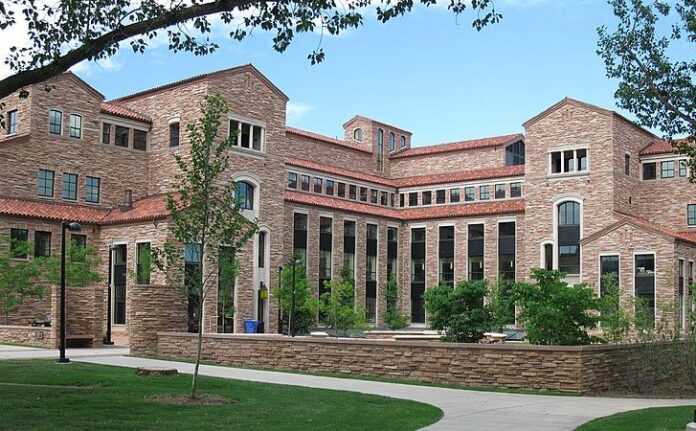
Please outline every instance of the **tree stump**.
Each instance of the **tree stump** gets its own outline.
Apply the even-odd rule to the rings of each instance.
[[[178,373],[177,369],[173,368],[159,367],[138,367],[136,370],[136,374],[142,376],[166,376],[177,375]]]

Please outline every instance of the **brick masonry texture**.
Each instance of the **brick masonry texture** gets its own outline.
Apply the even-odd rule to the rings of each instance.
[[[309,214],[307,272],[313,291],[319,292],[319,217],[333,217],[332,277],[339,275],[343,261],[343,220],[356,221],[356,301],[365,303],[366,257],[366,223],[378,224],[377,326],[382,324],[385,307],[387,226],[399,228],[398,267],[399,302],[404,312],[410,313],[410,234],[412,227],[426,228],[426,287],[438,284],[438,227],[445,225],[455,226],[455,281],[467,279],[467,227],[472,224],[485,224],[484,272],[491,285],[498,277],[498,223],[516,222],[516,280],[529,280],[532,269],[542,265],[542,245],[557,243],[554,216],[558,204],[570,198],[582,204],[581,238],[593,238],[581,247],[581,274],[572,280],[597,286],[600,254],[619,253],[621,257],[621,290],[626,303],[633,293],[633,253],[651,251],[657,254],[656,293],[660,305],[677,299],[675,276],[678,259],[696,260],[696,227],[687,225],[687,203],[695,203],[696,186],[679,178],[642,181],[642,162],[676,159],[677,155],[663,152],[641,156],[642,151],[660,140],[612,112],[567,98],[525,123],[525,135],[508,135],[455,144],[457,151],[439,151],[446,146],[424,150],[411,149],[412,135],[407,130],[357,115],[344,124],[343,138],[326,137],[286,126],[286,96],[250,65],[203,75],[104,103],[103,96],[70,72],[49,81],[55,88],[47,94],[41,85],[31,87],[29,97],[23,100],[14,95],[3,100],[8,110],[19,110],[18,134],[0,133],[0,234],[12,228],[28,228],[30,240],[36,230],[52,232],[52,253],[58,253],[61,219],[82,220],[88,244],[96,249],[102,261],[99,271],[106,277],[109,244],[127,245],[126,325],[114,329],[128,334],[135,345],[152,343],[156,330],[185,330],[186,311],[179,299],[162,299],[154,289],[168,283],[164,276],[153,271],[151,286],[135,285],[135,254],[139,241],[160,247],[171,237],[161,199],[175,188],[177,168],[173,155],[188,159],[190,144],[185,127],[199,117],[204,96],[218,92],[227,101],[231,115],[265,125],[265,151],[237,148],[230,150],[230,166],[221,181],[246,181],[254,185],[257,202],[252,217],[257,217],[268,238],[265,268],[258,268],[259,238],[254,238],[239,253],[241,272],[236,283],[234,329],[242,332],[244,318],[267,319],[266,331],[277,331],[277,307],[273,300],[261,316],[257,313],[258,292],[263,283],[272,292],[277,286],[277,269],[288,261],[293,249],[293,211]],[[106,329],[107,282],[69,293],[68,334],[88,336],[97,343]],[[286,188],[287,171],[299,171],[312,175],[395,193],[396,204],[385,206]],[[477,202],[454,202],[432,205],[400,208],[398,193],[475,186]],[[549,152],[580,147],[588,149],[589,171],[579,175],[549,175]],[[109,146],[101,143],[103,122],[147,131],[147,152],[113,146],[113,127]],[[6,322],[23,326],[49,312],[57,316],[55,288],[49,286],[43,299],[28,301]],[[479,185],[521,181],[523,198],[480,200]],[[527,149],[525,167],[505,167],[505,146],[523,138]],[[217,332],[217,293],[213,287],[204,306],[204,331]],[[55,171],[53,197],[38,197],[38,169]],[[62,195],[62,173],[79,174],[77,201],[66,201]],[[85,203],[85,176],[101,177],[100,203]],[[51,109],[62,111],[62,135],[49,134],[48,116]],[[82,138],[70,138],[68,129],[70,114],[82,115]],[[169,147],[169,124],[174,121],[180,122],[180,146]],[[383,169],[378,169],[377,130],[384,130]],[[126,190],[132,190],[135,206],[126,212],[120,209]],[[641,220],[598,234],[629,216]],[[228,118],[222,118],[218,139],[229,136]],[[389,153],[389,133],[395,133],[395,150]],[[352,137],[356,128],[363,130],[361,142]],[[630,171],[625,173],[625,155],[629,155]],[[205,269],[214,273],[215,262],[209,262]],[[400,148],[400,136],[406,136],[406,147]],[[156,324],[158,313],[169,317]]]
[[[255,368],[309,372],[332,372],[349,375],[373,376],[436,383],[453,383],[467,386],[547,390],[584,394],[626,388],[630,372],[637,375],[648,370],[635,359],[640,355],[635,345],[575,346],[570,347],[554,346],[458,344],[437,342],[376,340],[291,338],[276,336],[220,335],[204,335],[202,359],[229,366],[246,366]],[[160,331],[157,337],[157,356],[191,359],[195,358],[195,335]],[[665,378],[679,378],[676,370]]]

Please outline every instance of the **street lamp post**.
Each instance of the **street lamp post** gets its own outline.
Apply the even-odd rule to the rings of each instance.
[[[112,328],[112,318],[111,314],[112,304],[112,281],[113,273],[112,275],[113,259],[113,253],[116,248],[116,245],[110,244],[108,250],[109,250],[108,267],[108,275],[107,298],[107,322],[106,339],[103,344],[108,345],[113,345],[111,330]]]
[[[60,363],[67,363],[71,361],[65,356],[66,338],[66,321],[65,317],[66,307],[65,301],[66,297],[66,283],[65,276],[66,254],[66,242],[65,240],[66,230],[73,231],[80,231],[81,227],[79,223],[75,222],[69,222],[63,221],[61,224],[61,250],[60,301],[60,356],[57,362]]]

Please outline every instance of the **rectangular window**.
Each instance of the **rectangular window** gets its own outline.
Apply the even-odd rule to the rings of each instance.
[[[80,139],[82,136],[82,116],[77,114],[70,114],[69,121],[69,137],[74,138]]]
[[[103,123],[102,125],[102,129],[101,142],[104,144],[109,145],[111,141],[111,124],[107,123]]]
[[[465,202],[470,202],[475,200],[475,188],[472,186],[467,186],[469,187],[465,187],[464,192],[465,190]]]
[[[380,204],[384,206],[388,206],[389,202],[389,194],[386,192],[380,192]]]
[[[297,174],[292,172],[289,172],[288,175],[288,180],[287,187],[292,189],[296,189],[297,187]]]
[[[338,197],[343,198],[345,198],[346,194],[346,184],[342,182],[338,182],[337,187],[337,193]]]
[[[452,188],[454,189],[450,189],[450,203],[456,203],[460,202],[460,189],[458,188]]]
[[[307,232],[308,224],[308,217],[306,214],[296,213],[294,214],[293,241],[293,254],[302,261],[302,265],[306,267]]]
[[[439,262],[438,266],[439,272],[439,283],[450,287],[454,287],[454,258],[455,254],[454,231],[454,226],[441,226],[439,229],[439,237],[438,252]]]
[[[515,281],[516,253],[516,226],[515,222],[503,222],[498,224],[498,262],[499,266],[498,271],[503,281]]]
[[[202,278],[201,245],[194,243],[186,243],[184,246],[184,260],[185,264],[184,271],[184,284],[188,289],[188,306],[187,308],[188,332],[198,332],[198,305],[201,299],[199,294],[199,289],[192,289],[196,286],[199,286]]]
[[[7,113],[7,134],[9,135],[18,133],[18,111],[16,110],[12,110]]]
[[[19,259],[26,259],[27,255],[28,229],[20,229],[12,228],[10,231],[10,251],[12,258]]]
[[[568,150],[551,152],[549,155],[550,163],[550,174],[560,174],[578,172],[583,172],[588,170],[588,153],[587,149],[575,149],[573,150]]]
[[[371,189],[370,192],[370,202],[373,204],[377,204],[378,202],[378,191],[373,189]]]
[[[600,295],[603,296],[606,294],[607,284],[607,279],[611,280],[617,287],[619,284],[619,255],[610,255],[608,256],[600,256]]]
[[[50,257],[51,253],[51,232],[35,231],[34,252],[34,258],[45,257]]]
[[[650,163],[644,163],[643,166],[643,180],[652,180],[656,179],[656,164],[657,163],[654,162]]]
[[[78,234],[71,234],[70,240],[72,244],[74,244],[77,248],[81,249],[85,249],[87,246],[87,240],[86,235]]]
[[[178,147],[180,144],[180,122],[174,122],[169,125],[169,147]]]
[[[344,243],[343,247],[344,255],[344,268],[348,273],[350,279],[354,279],[355,269],[355,221],[344,220]]]
[[[349,185],[349,199],[354,200],[358,199],[357,198],[357,186],[353,185]]]
[[[310,189],[310,177],[307,175],[302,175],[301,178],[301,190],[305,191],[309,191]]]
[[[328,195],[333,196],[334,194],[334,185],[336,183],[332,180],[326,180],[325,185],[325,193]]]
[[[231,137],[236,132],[236,138],[233,138],[233,145],[239,147],[261,151],[263,150],[264,132],[264,127],[234,120],[229,120],[229,131]]]
[[[258,255],[257,264],[258,268],[265,268],[266,256],[266,241],[267,233],[261,230],[258,235]]]
[[[133,149],[144,151],[147,149],[147,132],[142,130],[134,129],[133,132]]]
[[[121,147],[128,148],[130,128],[117,125],[115,127],[115,145]]]
[[[468,228],[467,250],[468,254],[468,281],[484,280],[484,224],[470,224]]]
[[[323,182],[322,178],[315,177],[314,180],[313,192],[318,193],[322,193],[322,182]]]
[[[686,177],[687,175],[688,170],[687,169],[687,161],[685,160],[681,160],[677,163],[679,163],[679,177]]]
[[[674,161],[666,161],[661,163],[661,178],[673,178],[674,176]]]
[[[85,201],[91,203],[99,203],[100,199],[100,178],[87,176],[85,183]]]
[[[417,206],[418,204],[418,193],[416,192],[412,192],[410,193],[409,194],[409,207]]]
[[[400,208],[406,207],[405,206],[405,195],[404,193],[400,193],[399,200]]]
[[[250,148],[251,126],[250,124],[245,123],[241,123],[240,141],[240,146],[243,148]]]
[[[136,244],[136,284],[146,285],[150,284],[151,264],[151,246],[149,242],[140,242]]]
[[[482,200],[486,200],[490,199],[490,186],[488,185],[481,185],[479,189],[479,198]]]
[[[521,182],[510,183],[510,197],[513,198],[521,197],[522,193],[522,189]]]
[[[77,200],[77,194],[78,174],[64,173],[63,176],[62,189],[63,187],[63,199],[68,200]]]
[[[625,175],[630,175],[630,163],[631,157],[629,154],[625,154],[625,161],[624,159],[625,167]]]
[[[688,204],[687,207],[687,224],[690,226],[696,226],[696,204]]]
[[[368,223],[366,227],[366,300],[365,304],[366,310],[366,320],[369,322],[375,322],[377,305],[377,260],[378,238],[378,225]]]
[[[387,278],[386,282],[388,283],[392,281],[398,284],[398,228],[394,227],[387,227]],[[387,310],[395,311],[397,308],[397,300],[400,295],[394,291],[394,296],[387,292],[386,297],[386,302]]]
[[[495,199],[504,199],[506,196],[506,185],[504,184],[496,184],[495,187]]]
[[[368,194],[368,189],[364,187],[360,187],[360,201],[367,202]]]
[[[38,195],[42,197],[54,197],[54,171],[48,170],[40,169],[38,173]]]
[[[426,243],[426,233],[425,228],[413,228],[411,231],[411,323],[425,323],[425,317],[424,302],[423,298],[425,289],[425,265]]]
[[[654,326],[655,312],[655,256],[652,254],[640,254],[635,256],[635,276],[634,280],[636,303],[637,310],[645,310],[648,315],[644,316],[635,316],[639,319],[642,318],[647,319],[650,324]]]
[[[395,206],[395,193],[390,193],[389,196],[390,206],[393,207]]]
[[[446,192],[443,188],[442,190],[437,190],[436,193],[436,203],[439,204],[444,204],[446,199]]]
[[[49,111],[49,134],[62,135],[62,122],[63,116],[62,112],[58,110],[53,109]]]
[[[432,192],[430,191],[424,191],[423,193],[422,191],[421,204],[424,205],[428,205],[432,204]]]

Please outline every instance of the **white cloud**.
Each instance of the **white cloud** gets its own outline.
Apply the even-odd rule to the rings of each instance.
[[[286,106],[287,122],[290,123],[296,123],[301,121],[309,114],[315,110],[314,106],[300,102],[289,101]]]

